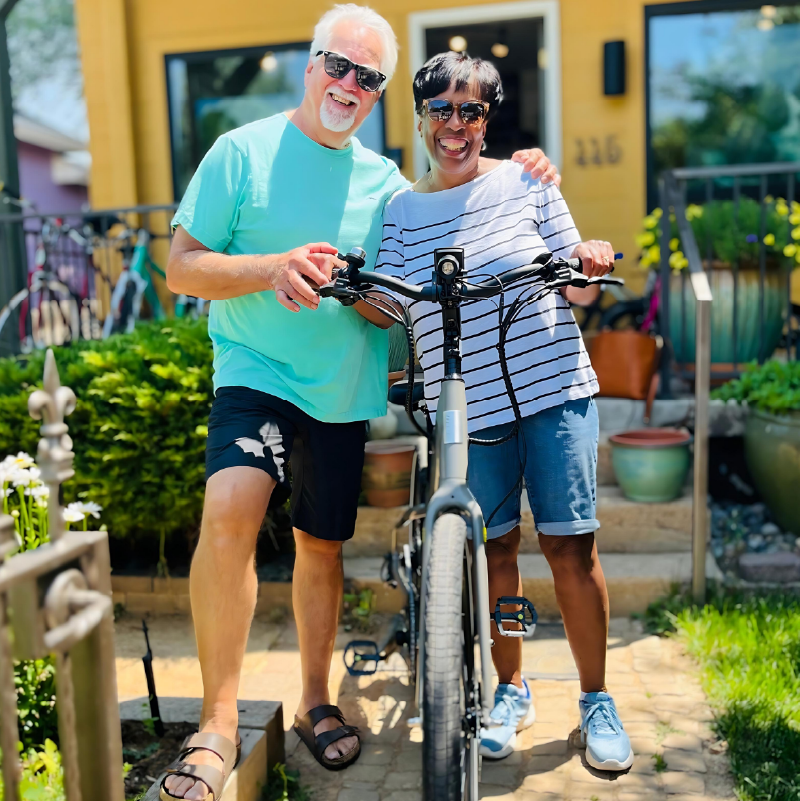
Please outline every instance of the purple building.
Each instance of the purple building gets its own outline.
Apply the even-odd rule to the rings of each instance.
[[[81,211],[88,203],[88,185],[91,162],[86,143],[72,138],[50,127],[21,115],[14,115],[14,127],[18,150],[20,185],[22,198],[33,203],[37,211],[44,213],[60,213]],[[10,212],[16,209],[6,208]]]

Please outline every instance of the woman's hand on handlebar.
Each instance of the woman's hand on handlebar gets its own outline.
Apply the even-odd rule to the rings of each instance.
[[[580,259],[582,264],[582,272],[588,278],[603,276],[611,272],[614,266],[615,254],[614,249],[608,241],[591,240],[577,244],[570,257]]]
[[[615,257],[614,249],[608,241],[591,240],[577,244],[570,257],[581,259],[582,273],[588,278],[605,276],[613,270]],[[566,299],[571,303],[584,306],[589,305],[597,299],[601,291],[599,286],[595,285],[582,288],[571,286],[566,288],[562,291]]]

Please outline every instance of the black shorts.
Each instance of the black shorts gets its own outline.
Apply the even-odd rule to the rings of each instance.
[[[222,387],[217,390],[209,420],[206,454],[206,480],[222,469],[237,466],[253,467],[265,471],[283,488],[291,490],[292,525],[319,539],[341,541],[349,540],[354,533],[363,466],[366,422],[328,423],[318,421],[288,402],[259,391],[243,387]],[[291,466],[291,484],[286,469],[287,459]]]

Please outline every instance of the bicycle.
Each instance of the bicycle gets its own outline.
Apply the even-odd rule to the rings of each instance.
[[[480,768],[479,740],[482,720],[489,721],[492,695],[491,619],[501,636],[523,637],[536,626],[537,615],[534,605],[525,597],[501,597],[490,614],[483,514],[467,485],[468,435],[466,389],[461,374],[461,306],[466,302],[500,296],[499,313],[501,322],[498,348],[504,381],[519,426],[521,417],[506,363],[505,346],[508,330],[523,309],[547,293],[564,286],[623,285],[617,277],[585,278],[579,260],[554,259],[550,253],[541,254],[533,263],[474,284],[467,279],[462,248],[435,249],[432,282],[418,287],[381,274],[363,270],[366,253],[358,247],[339,259],[348,263],[318,293],[323,297],[333,297],[348,306],[362,299],[405,327],[409,348],[409,374],[407,382],[392,386],[394,399],[403,392],[406,410],[415,426],[428,440],[429,465],[415,476],[412,503],[395,530],[408,525],[409,542],[386,556],[384,578],[404,589],[408,602],[381,643],[359,640],[351,642],[345,650],[345,665],[352,676],[377,672],[378,663],[398,649],[406,658],[415,686],[423,733],[423,789],[425,801],[478,801]],[[444,375],[433,426],[427,413],[427,429],[418,424],[412,412],[422,406],[422,383],[415,381],[413,329],[392,306],[369,292],[379,286],[409,299],[436,302],[442,306]],[[541,281],[504,309],[503,292],[509,286],[530,279]],[[514,435],[514,428],[506,438],[481,444],[498,444]],[[468,546],[468,526],[472,543]]]
[[[77,231],[59,219],[44,219],[34,255],[35,268],[28,277],[28,286],[16,293],[0,311],[0,340],[7,325],[13,326],[22,353],[83,338],[90,339],[98,326],[92,303],[95,286],[93,279],[96,273],[90,260],[76,271],[71,254],[59,253],[67,259],[57,260],[58,247],[62,237],[67,237],[83,248],[85,240]]]
[[[111,294],[110,307],[104,322],[102,335],[104,340],[115,333],[123,332],[128,333],[133,332],[136,322],[140,319],[142,302],[146,297],[154,319],[159,320],[165,319],[166,315],[157,293],[151,273],[155,273],[166,280],[166,274],[150,257],[149,246],[152,236],[146,229],[142,228],[137,231],[128,228],[116,238],[124,241],[120,248],[123,258],[123,268]]]

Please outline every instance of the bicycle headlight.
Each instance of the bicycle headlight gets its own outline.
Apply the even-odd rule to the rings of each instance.
[[[438,266],[441,273],[445,276],[450,276],[454,274],[458,268],[458,265],[455,259],[451,256],[446,256],[439,260]]]

